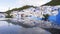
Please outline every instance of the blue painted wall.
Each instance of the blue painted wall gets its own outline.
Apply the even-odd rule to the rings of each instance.
[[[59,12],[57,16],[56,17],[56,23],[59,24],[60,24],[60,9],[59,7],[58,12]]]
[[[56,16],[50,16],[48,19],[49,21],[55,23],[56,21]]]

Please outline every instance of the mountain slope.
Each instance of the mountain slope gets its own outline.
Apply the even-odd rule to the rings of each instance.
[[[43,5],[44,6],[45,5],[49,5],[53,6],[60,5],[60,0],[52,0],[52,1],[48,3]]]

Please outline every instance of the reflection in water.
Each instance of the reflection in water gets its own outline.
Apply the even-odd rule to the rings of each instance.
[[[12,24],[21,26],[27,28],[31,28],[35,26],[32,26],[24,25],[23,22],[13,22],[9,20],[7,20],[8,23],[12,23]]]
[[[0,34],[51,34],[51,33],[43,29],[38,27],[28,28],[22,27],[22,25],[18,24],[16,26],[16,23],[11,23],[10,21],[10,23],[6,21],[0,21]]]

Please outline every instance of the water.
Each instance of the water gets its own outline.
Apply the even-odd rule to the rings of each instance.
[[[26,28],[21,25],[18,24],[5,21],[0,21],[0,34],[52,34],[46,30],[43,29],[38,27]]]

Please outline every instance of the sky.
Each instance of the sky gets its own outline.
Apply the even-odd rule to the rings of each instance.
[[[0,12],[4,12],[10,9],[21,7],[27,5],[40,6],[47,3],[51,1],[52,0],[0,0]]]

